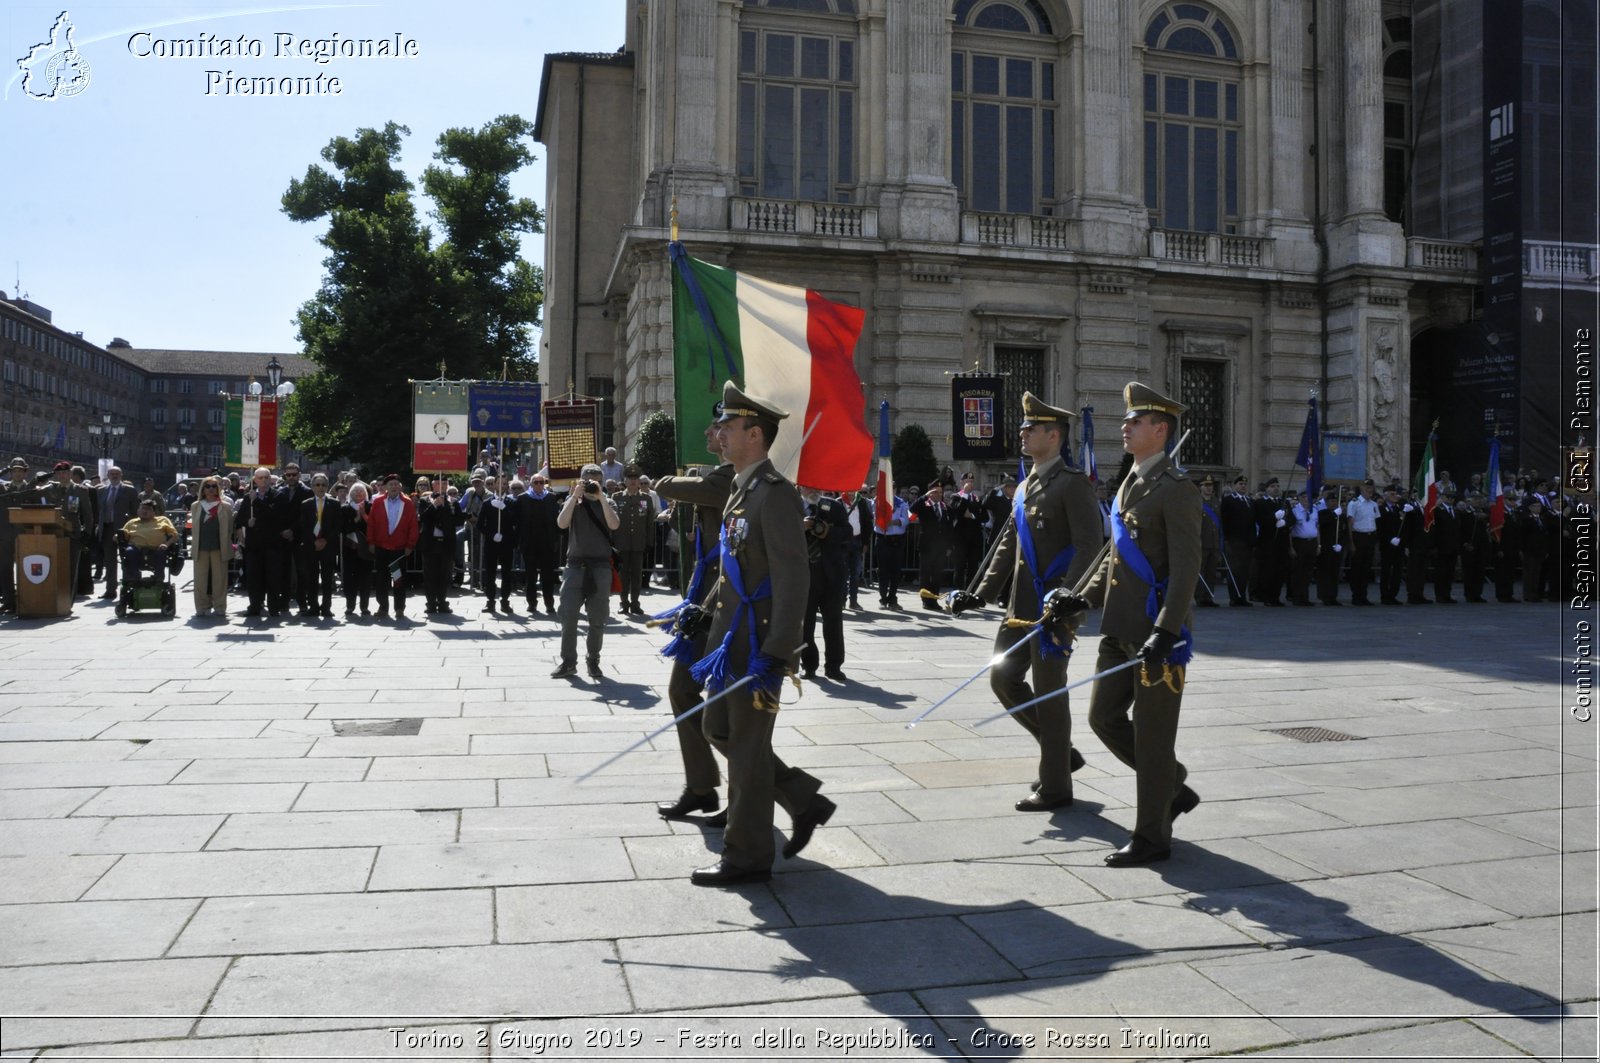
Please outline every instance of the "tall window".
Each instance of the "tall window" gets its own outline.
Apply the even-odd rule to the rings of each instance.
[[[996,374],[1003,377],[1008,406],[1015,409],[1025,391],[1047,399],[1049,392],[1045,385],[1045,351],[1038,347],[995,345],[994,350],[994,364]]]
[[[1181,383],[1182,401],[1188,408],[1183,418],[1183,426],[1192,433],[1185,445],[1184,457],[1186,464],[1205,466],[1223,465],[1226,454],[1224,443],[1224,428],[1227,363],[1184,359],[1181,368]]]
[[[740,194],[778,199],[852,202],[856,178],[855,125],[857,68],[855,0],[756,0],[746,4],[739,31],[739,72],[737,108],[737,166]]]
[[[1161,8],[1147,25],[1143,84],[1145,200],[1155,226],[1169,229],[1236,233],[1240,195],[1240,65],[1234,33],[1209,7],[1192,3],[1171,3]]]
[[[1405,223],[1409,202],[1409,182],[1412,141],[1411,110],[1412,49],[1411,40],[1411,19],[1404,17],[1385,19],[1383,30],[1384,135],[1383,168],[1384,208],[1389,220]]]
[[[599,405],[599,440],[602,453],[605,447],[614,445],[615,433],[615,382],[611,376],[589,376],[586,390],[586,395],[597,400]]]
[[[1037,0],[956,0],[953,14],[955,25],[951,63],[951,173],[967,210],[1036,214],[1051,214],[1056,199],[1057,77],[1058,46],[1049,18]]]

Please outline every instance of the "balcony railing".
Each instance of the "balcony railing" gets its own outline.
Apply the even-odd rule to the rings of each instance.
[[[961,242],[1027,248],[1068,249],[1071,245],[1068,221],[1057,217],[999,213],[963,212],[961,216]]]
[[[1423,238],[1408,238],[1407,243],[1407,264],[1413,268],[1459,272],[1475,273],[1479,267],[1476,244]]]
[[[1522,246],[1524,276],[1531,279],[1595,282],[1600,271],[1600,248],[1595,245],[1579,244],[1554,241],[1525,241]]]
[[[1267,238],[1178,230],[1152,229],[1150,233],[1150,256],[1173,261],[1233,266],[1271,268],[1273,242]]]
[[[734,197],[731,201],[730,227],[735,230],[783,234],[814,235],[841,238],[876,238],[878,234],[878,213],[875,207],[847,204]]]

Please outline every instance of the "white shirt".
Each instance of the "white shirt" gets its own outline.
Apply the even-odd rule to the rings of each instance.
[[[1292,506],[1291,513],[1294,520],[1294,527],[1291,534],[1296,538],[1316,538],[1318,534],[1317,519],[1317,511],[1315,506],[1305,506],[1297,502]]]
[[[1379,505],[1376,500],[1358,496],[1347,502],[1347,512],[1350,518],[1352,530],[1358,533],[1374,533],[1376,529],[1376,519],[1379,513]]]

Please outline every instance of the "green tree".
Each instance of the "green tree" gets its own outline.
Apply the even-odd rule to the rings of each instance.
[[[644,473],[653,479],[674,473],[676,468],[675,420],[663,411],[657,411],[644,421],[635,440],[631,461],[640,467]]]
[[[543,280],[538,270],[517,257],[517,233],[541,231],[542,216],[533,201],[509,196],[509,176],[534,158],[525,143],[532,130],[515,116],[499,118],[479,130],[447,129],[422,183],[438,207],[433,214],[445,237],[435,248],[432,231],[418,220],[411,182],[398,167],[402,139],[410,130],[393,122],[332,140],[320,154],[327,166],[310,165],[302,179],[291,180],[281,202],[284,213],[300,223],[327,219],[327,230],[317,239],[328,251],[322,285],[296,316],[303,352],[319,369],[300,381],[284,412],[283,434],[295,445],[320,461],[347,454],[371,473],[408,468],[411,441],[409,378],[435,378],[445,363],[452,378],[499,378],[509,368],[517,379],[534,375],[530,326],[538,324]]]
[[[896,479],[901,483],[924,486],[939,475],[939,468],[935,460],[931,439],[919,423],[908,423],[896,433],[892,442],[891,461]]]

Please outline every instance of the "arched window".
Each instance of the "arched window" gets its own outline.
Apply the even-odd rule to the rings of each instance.
[[[1412,67],[1411,20],[1407,17],[1396,17],[1384,20],[1382,64],[1384,87],[1384,140],[1383,159],[1384,207],[1389,220],[1405,223],[1409,199],[1410,166],[1412,149]]]
[[[1239,213],[1241,172],[1239,160],[1241,135],[1240,66],[1235,34],[1211,8],[1196,3],[1170,3],[1159,9],[1146,28],[1143,87],[1145,200],[1155,227],[1212,232],[1236,232]]]
[[[851,202],[856,179],[855,121],[857,69],[855,0],[747,0],[740,22],[736,163],[740,194],[792,200]]]
[[[1059,114],[1056,75],[1059,46],[1048,15],[1037,0],[958,0],[954,5],[954,30],[952,54],[951,173],[966,210],[1035,214],[1051,214],[1057,196],[1056,149]]]

